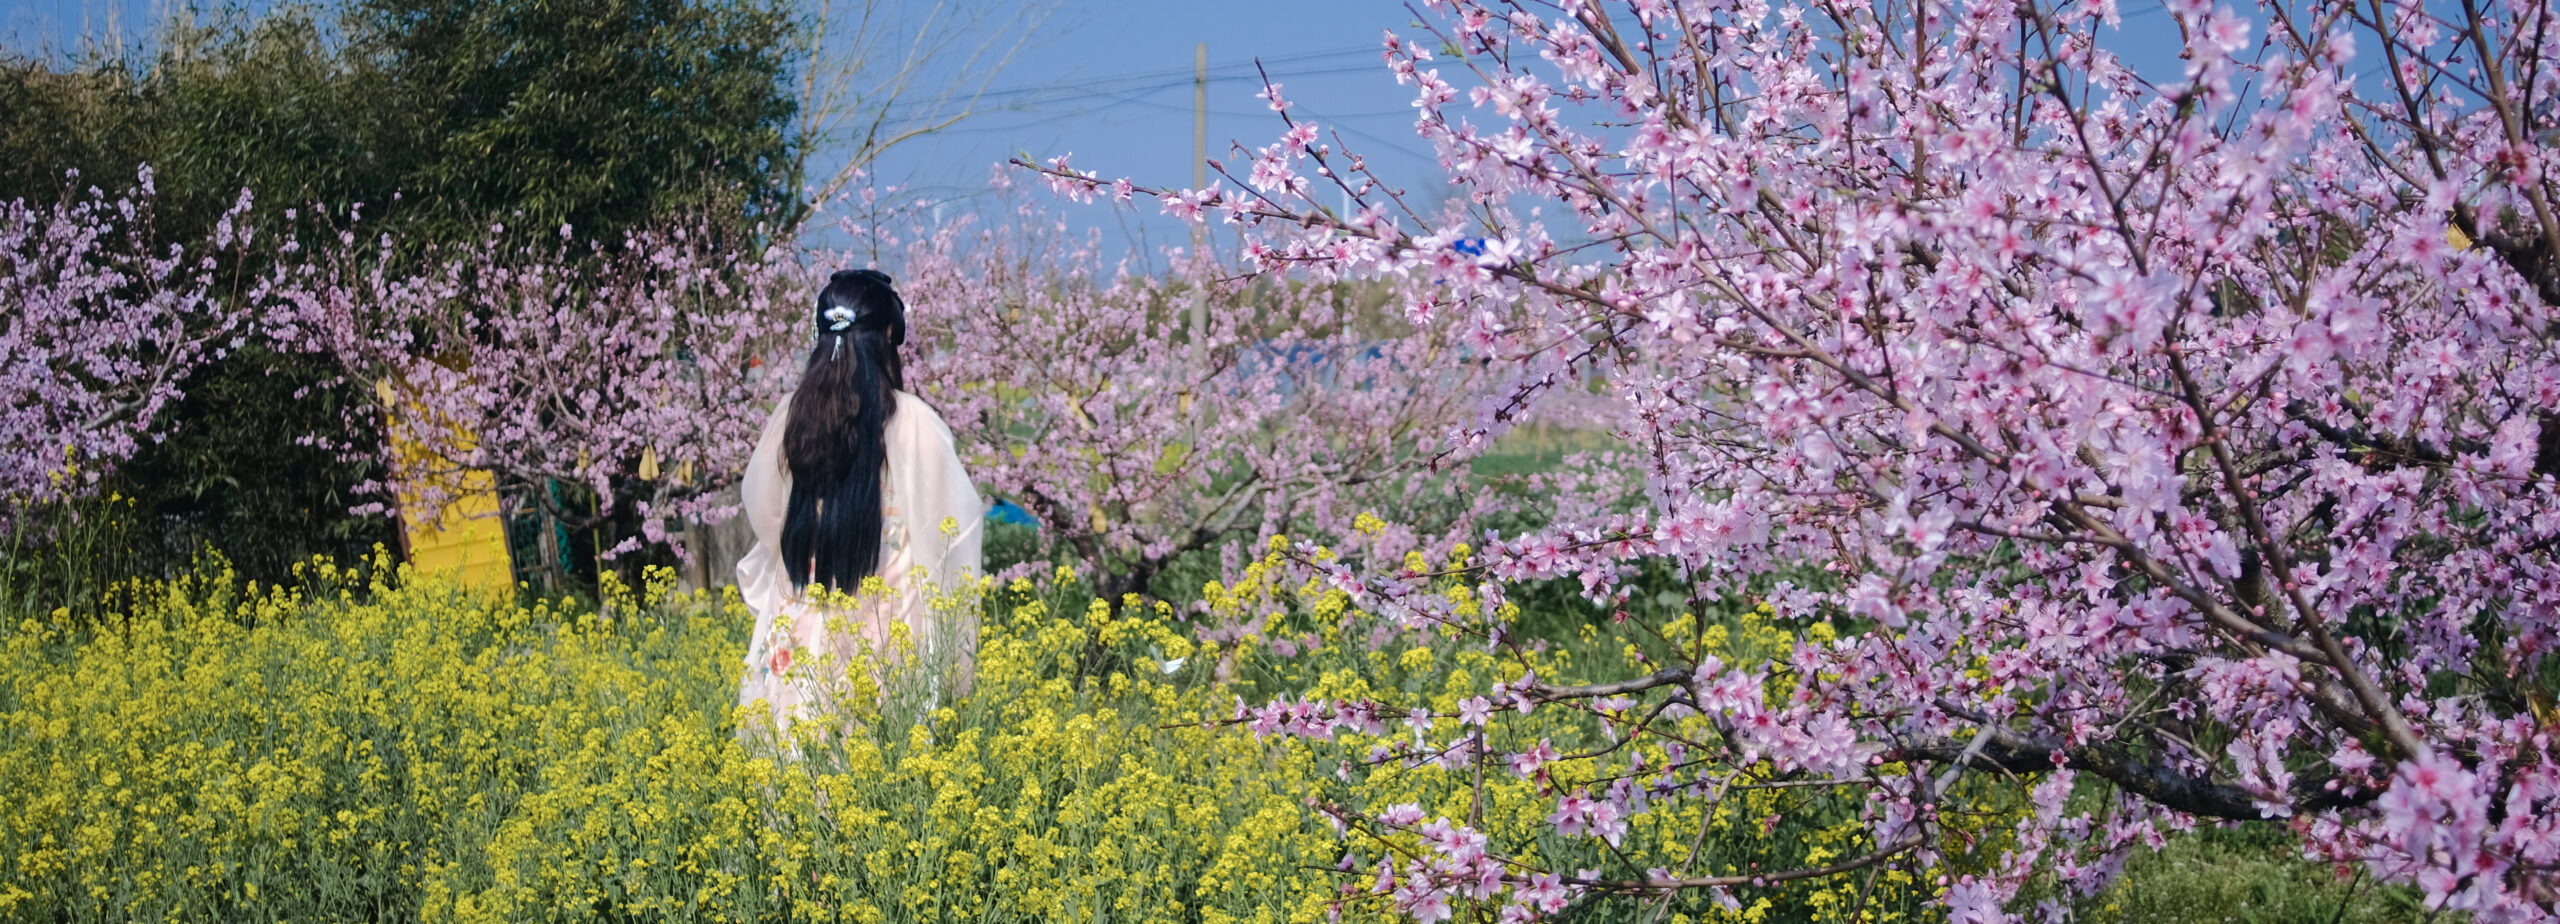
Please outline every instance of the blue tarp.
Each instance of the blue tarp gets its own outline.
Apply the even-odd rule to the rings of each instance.
[[[1031,526],[1037,526],[1037,520],[1023,508],[1007,500],[999,499],[991,506],[986,518],[992,522]]]

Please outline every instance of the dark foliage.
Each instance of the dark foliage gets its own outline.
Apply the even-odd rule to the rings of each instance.
[[[349,508],[370,499],[354,494],[352,486],[376,474],[373,464],[345,460],[342,453],[303,441],[311,433],[344,433],[340,409],[347,399],[340,388],[320,387],[319,374],[306,360],[251,347],[198,372],[176,412],[179,425],[166,440],[139,453],[115,477],[119,492],[134,498],[156,528],[140,538],[146,573],[178,573],[204,551],[220,550],[241,578],[279,584],[290,579],[292,565],[320,553],[343,563],[366,560],[377,543],[396,549],[400,537],[387,518],[349,516]],[[298,399],[295,391],[313,389]]]

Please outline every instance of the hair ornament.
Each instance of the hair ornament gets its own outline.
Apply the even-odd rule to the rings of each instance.
[[[837,305],[826,310],[822,316],[829,322],[828,330],[838,332],[848,329],[854,323],[855,313],[852,308],[842,305]]]

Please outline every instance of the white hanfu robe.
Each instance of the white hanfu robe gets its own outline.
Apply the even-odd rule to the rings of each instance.
[[[760,701],[771,711],[775,730],[835,707],[832,696],[847,687],[842,672],[866,643],[873,654],[875,675],[904,649],[924,661],[920,677],[931,700],[964,693],[972,673],[980,617],[973,597],[964,605],[932,605],[972,586],[982,569],[982,530],[986,509],[962,467],[949,428],[931,406],[900,390],[885,432],[880,575],[889,593],[860,599],[851,609],[813,605],[789,577],[780,554],[780,539],[792,484],[782,450],[789,398],[770,415],[742,480],[742,503],[756,542],[735,570],[742,598],[756,620],[739,693],[741,707]],[[893,642],[892,625],[906,626],[905,649]]]

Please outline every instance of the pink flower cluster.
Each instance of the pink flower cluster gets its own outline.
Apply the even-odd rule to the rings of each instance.
[[[350,412],[383,421],[397,443],[410,447],[344,447],[352,452],[384,454],[392,474],[363,512],[386,512],[403,503],[434,511],[465,486],[465,472],[493,472],[508,513],[535,509],[571,529],[590,529],[629,509],[638,526],[599,550],[606,558],[669,541],[672,523],[726,519],[737,509],[722,489],[735,483],[771,408],[794,384],[809,332],[810,255],[784,246],[743,254],[699,230],[678,225],[613,242],[581,241],[565,227],[556,246],[511,245],[497,237],[408,264],[393,259],[391,238],[360,239],[352,211],[334,243],[298,248],[303,257],[282,269],[261,327],[280,346],[331,356],[372,400]],[[550,489],[555,482],[586,488],[590,501]]]
[[[181,388],[191,370],[238,347],[244,334],[242,305],[261,299],[264,281],[243,268],[241,258],[256,233],[242,218],[252,202],[246,193],[219,219],[210,239],[164,247],[154,241],[152,218],[155,193],[151,172],[145,167],[132,190],[113,196],[95,187],[47,208],[18,200],[0,207],[0,369],[0,529],[11,506],[81,495],[141,447],[166,435],[161,412],[182,396]]]
[[[1460,492],[1458,480],[1431,471],[1437,435],[1466,417],[1484,376],[1438,361],[1453,349],[1446,327],[1364,312],[1360,303],[1387,287],[1255,281],[1198,253],[1177,253],[1164,273],[1096,272],[1096,247],[1068,231],[1062,216],[1025,203],[1000,225],[893,223],[845,229],[895,257],[914,318],[907,378],[951,423],[973,477],[984,492],[1017,501],[1039,520],[1044,539],[1096,571],[1106,597],[1141,589],[1174,558],[1193,552],[1219,555],[1231,574],[1274,534],[1323,537],[1341,556],[1400,563],[1406,551],[1454,542],[1502,498]],[[1072,172],[1073,182],[1050,178],[1073,192],[1099,182]],[[1353,528],[1364,512],[1383,519],[1374,533]]]
[[[1534,920],[1563,910],[1579,892],[1559,874],[1518,868],[1487,851],[1489,840],[1484,833],[1442,817],[1424,821],[1424,812],[1415,803],[1393,805],[1364,823],[1416,835],[1423,853],[1400,864],[1381,859],[1369,892],[1387,898],[1392,909],[1426,924],[1452,920],[1462,902],[1500,902],[1496,920],[1509,924]]]

